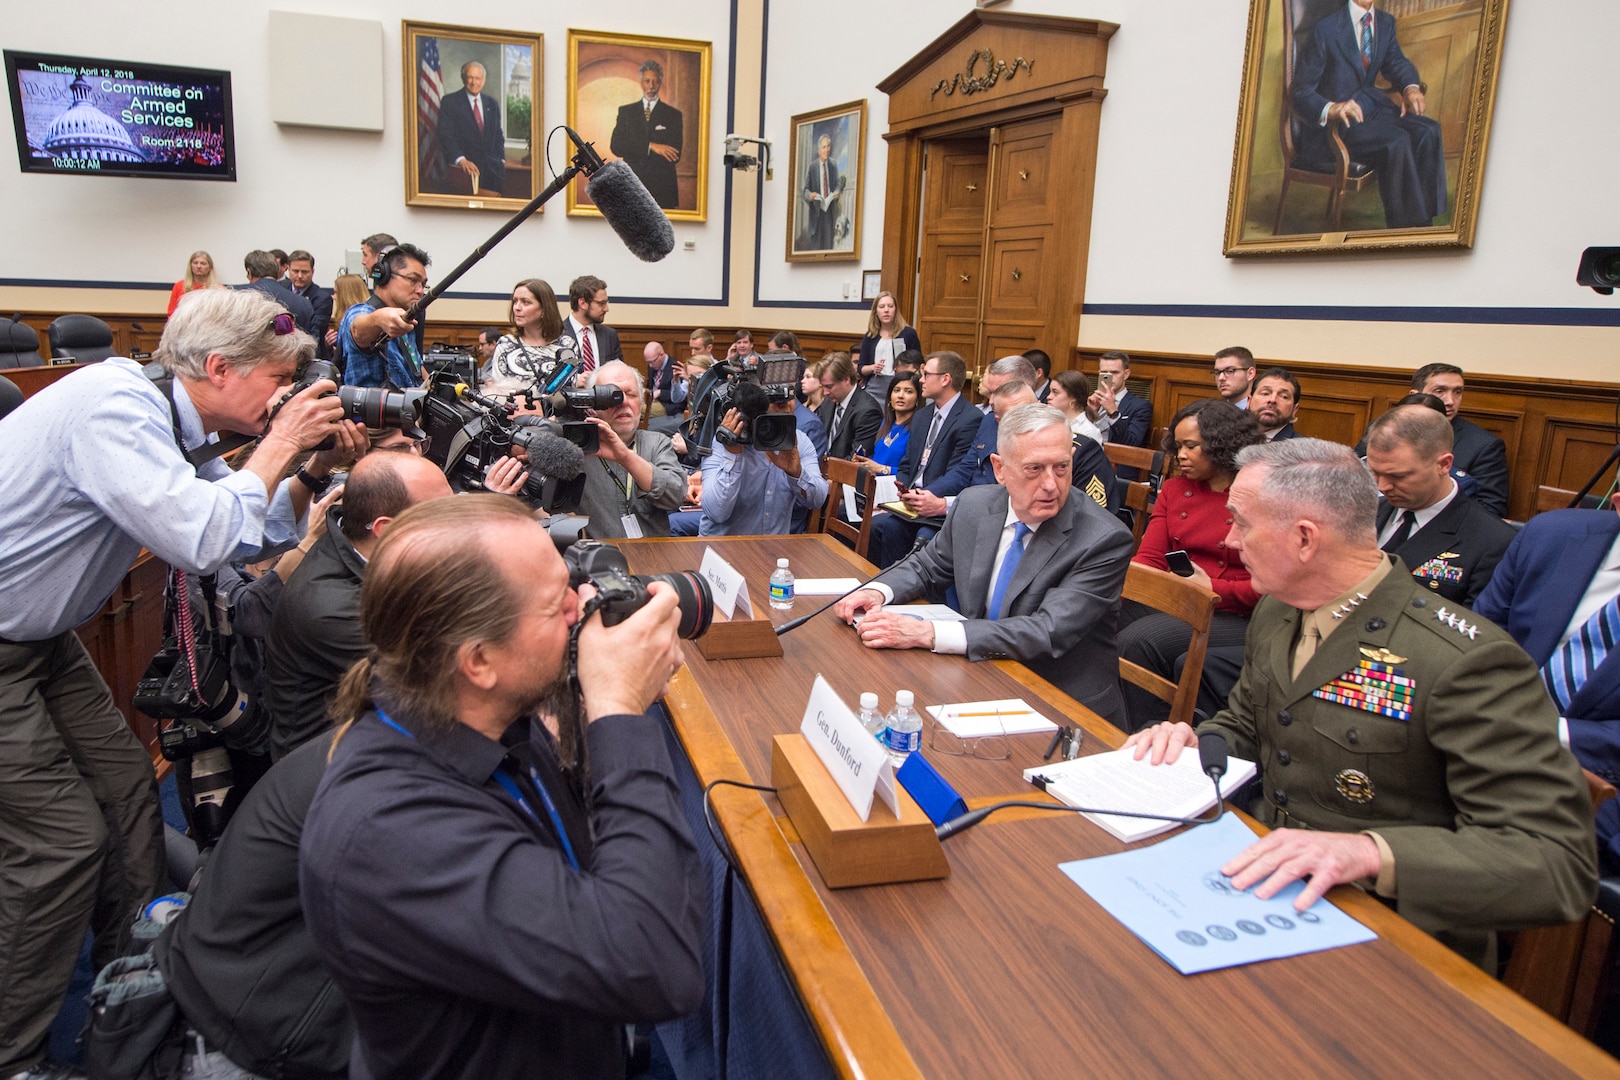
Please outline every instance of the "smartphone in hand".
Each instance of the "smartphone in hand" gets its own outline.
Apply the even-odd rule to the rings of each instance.
[[[1164,557],[1170,571],[1180,577],[1189,578],[1193,576],[1195,572],[1194,564],[1185,550],[1174,550],[1166,553]]]

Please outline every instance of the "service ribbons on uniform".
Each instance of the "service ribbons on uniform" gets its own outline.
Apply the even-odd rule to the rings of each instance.
[[[1356,668],[1341,675],[1311,693],[1314,697],[1405,722],[1410,721],[1416,684],[1396,664],[1364,658],[1358,662]]]

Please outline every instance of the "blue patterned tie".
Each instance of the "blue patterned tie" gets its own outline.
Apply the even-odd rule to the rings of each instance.
[[[1572,702],[1590,677],[1603,662],[1607,654],[1620,639],[1620,593],[1595,612],[1569,640],[1551,656],[1542,669],[1542,675],[1550,693],[1561,714],[1567,716]]]
[[[1367,69],[1371,66],[1373,37],[1372,24],[1372,11],[1365,12],[1361,19],[1360,51],[1363,68]]]
[[[1013,539],[1004,557],[1001,568],[990,596],[987,617],[993,621],[1000,618],[1008,589],[1024,554],[1025,549],[1024,540],[1032,531],[1030,527],[1021,522],[1015,522]]]

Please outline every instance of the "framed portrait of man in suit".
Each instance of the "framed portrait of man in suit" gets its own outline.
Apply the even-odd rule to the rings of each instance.
[[[786,259],[791,262],[859,261],[866,104],[863,100],[791,117]]]
[[[654,201],[671,220],[705,221],[707,208],[711,43],[707,42],[569,30],[568,41],[567,86],[567,123],[606,160],[623,159],[643,182]],[[567,213],[571,216],[600,216],[581,177],[567,189]]]
[[[1472,247],[1509,0],[1250,0],[1249,30],[1224,246],[1225,255]]]
[[[404,21],[402,34],[406,188],[406,204],[508,212],[521,208],[542,190],[543,168],[537,168],[541,126],[543,35]]]

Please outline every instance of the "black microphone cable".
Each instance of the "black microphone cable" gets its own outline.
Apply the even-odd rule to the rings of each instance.
[[[788,621],[775,628],[775,633],[780,636],[806,623],[854,593],[869,587],[886,574],[902,565],[918,553],[926,544],[926,538],[919,537],[905,556],[860,584],[829,601],[811,613]]]
[[[706,827],[711,839],[719,853],[734,873],[741,873],[733,853],[720,834],[713,816],[711,797],[712,790],[718,786],[730,786],[776,794],[777,788],[765,785],[758,785],[730,779],[723,778],[712,781],[704,787],[701,800]]]
[[[1013,807],[1024,807],[1048,811],[1101,814],[1191,825],[1211,824],[1224,814],[1224,797],[1220,782],[1225,773],[1228,753],[1225,737],[1219,731],[1199,735],[1199,749],[1201,765],[1214,784],[1216,795],[1215,813],[1209,817],[1191,818],[1089,807],[1075,807],[1060,803],[1046,803],[1027,800],[1008,800],[977,809],[952,819],[936,828],[936,837],[942,841],[973,827],[998,810]],[[1030,781],[1044,792],[1051,781],[1037,773]]]

